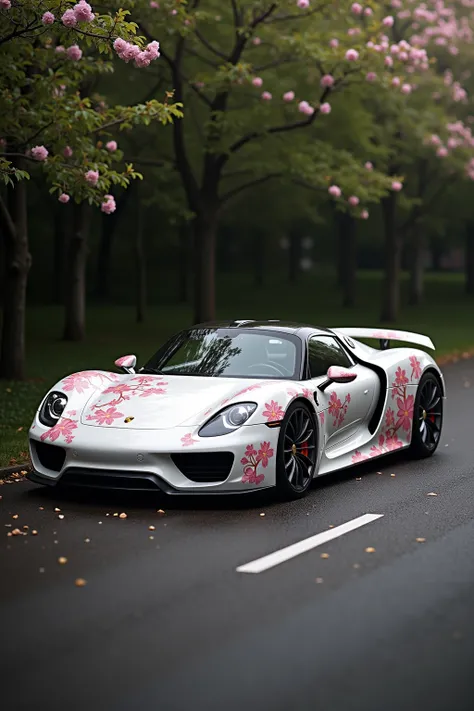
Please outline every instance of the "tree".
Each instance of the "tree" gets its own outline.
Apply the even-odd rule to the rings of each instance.
[[[140,16],[140,29],[147,37],[166,20],[169,29],[168,38],[163,41],[161,49],[178,102],[185,102],[188,108],[186,120],[174,124],[174,154],[189,208],[194,215],[196,293],[194,317],[196,321],[213,318],[215,311],[215,288],[214,284],[216,231],[222,211],[231,200],[246,191],[278,177],[293,176],[305,163],[317,161],[318,175],[306,164],[304,172],[311,175],[317,187],[329,188],[327,175],[345,192],[346,165],[338,162],[347,156],[352,167],[355,162],[349,153],[338,154],[334,146],[317,141],[316,118],[327,121],[331,108],[328,97],[364,79],[371,68],[383,73],[383,61],[370,53],[364,44],[379,29],[371,8],[367,8],[360,23],[355,11],[349,16],[342,7],[328,1],[312,7],[308,0],[291,0],[243,3],[238,1],[194,0],[187,5],[183,2],[167,2]],[[369,199],[374,185],[379,195],[389,185],[375,172],[367,181],[365,191]],[[299,142],[294,138],[296,133],[306,133],[306,138]],[[321,161],[321,151],[331,160]],[[350,182],[356,184],[356,178],[351,174]],[[364,209],[360,199],[359,212]]]
[[[112,71],[113,64],[96,56],[111,57],[115,54],[124,61],[133,60],[138,67],[144,67],[159,58],[159,44],[135,37],[136,25],[126,21],[127,11],[97,15],[84,0],[64,11],[65,5],[57,0],[45,3],[31,0],[12,5],[5,0],[0,11],[0,130],[4,151],[0,158],[0,177],[6,186],[7,198],[0,196],[0,209],[6,244],[5,275],[7,297],[4,301],[0,361],[0,377],[19,378],[24,377],[24,330],[26,287],[31,261],[28,244],[27,215],[27,165],[41,167],[60,203],[67,204],[72,198],[79,207],[75,211],[75,226],[68,256],[68,283],[70,290],[66,303],[65,337],[79,339],[84,334],[84,296],[85,244],[87,204],[100,206],[105,215],[113,213],[116,207],[110,188],[115,184],[125,189],[133,179],[142,177],[130,164],[120,165],[123,156],[109,132],[155,121],[165,124],[181,116],[180,105],[169,103],[173,94],[167,93],[163,103],[155,100],[133,106],[97,106],[87,94],[92,76]],[[61,18],[55,16],[55,11],[62,12]]]

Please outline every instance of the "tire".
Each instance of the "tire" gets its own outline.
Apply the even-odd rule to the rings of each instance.
[[[276,474],[276,484],[278,497],[285,500],[292,500],[304,497],[311,486],[317,460],[317,428],[314,414],[309,406],[302,402],[298,401],[289,406],[281,425],[277,449]]]
[[[411,457],[415,459],[422,459],[432,456],[437,448],[441,437],[443,417],[443,407],[442,388],[439,380],[433,373],[429,372],[422,376],[416,393],[414,405],[411,443],[409,452]]]

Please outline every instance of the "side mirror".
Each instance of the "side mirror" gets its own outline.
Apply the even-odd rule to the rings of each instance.
[[[338,366],[331,366],[327,372],[327,379],[319,386],[319,390],[323,391],[332,383],[336,383],[340,384],[349,383],[353,381],[357,378],[357,373],[346,368]]]
[[[135,374],[135,368],[137,361],[136,355],[127,355],[119,358],[115,361],[115,365],[119,368],[123,369],[127,373],[131,374]]]

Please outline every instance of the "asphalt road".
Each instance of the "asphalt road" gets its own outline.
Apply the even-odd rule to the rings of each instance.
[[[164,500],[83,492],[65,495],[24,482],[0,486],[0,698],[7,711],[39,710],[164,711],[356,711],[473,711],[472,672],[474,661],[474,495],[473,448],[474,361],[465,361],[445,368],[448,391],[443,439],[435,457],[419,463],[389,457],[318,481],[306,499],[288,504],[253,498]],[[384,517],[260,574],[237,573],[236,567],[367,513]],[[7,532],[27,525],[39,535],[7,537]],[[74,584],[78,577],[88,581],[82,588]],[[112,515],[126,511],[126,520]]]

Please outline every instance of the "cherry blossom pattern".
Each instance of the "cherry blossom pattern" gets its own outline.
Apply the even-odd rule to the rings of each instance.
[[[240,390],[236,393],[229,397],[225,399],[221,402],[221,406],[223,406],[232,400],[245,394],[254,390],[262,388],[260,384],[254,384],[249,386],[248,386]]]
[[[111,373],[106,374],[98,371],[82,371],[66,377],[61,383],[61,387],[64,392],[76,392],[81,394],[86,390],[90,388],[97,388],[105,382],[109,382],[118,378],[118,375]],[[96,379],[98,379],[97,384],[92,381]]]
[[[156,378],[155,376],[150,377],[144,376],[138,376],[125,383],[115,383],[104,390],[101,397],[109,394],[118,396],[105,403],[100,399],[92,408],[115,407],[121,403],[129,400],[133,397],[137,396],[144,398],[154,395],[161,395],[166,393],[166,387],[168,383]]]
[[[284,409],[280,406],[278,402],[271,400],[270,403],[265,403],[265,408],[261,414],[267,419],[267,422],[276,422],[282,420],[284,416]]]
[[[182,445],[183,447],[190,446],[197,443],[197,440],[193,439],[192,434],[193,433],[189,432],[184,435],[181,439]]]
[[[246,483],[258,485],[264,481],[265,477],[263,473],[257,473],[259,467],[266,468],[270,459],[274,456],[274,451],[270,443],[265,441],[260,443],[260,447],[258,450],[251,444],[246,446],[245,454],[241,461],[243,468],[243,472],[242,483]]]
[[[347,413],[348,406],[351,401],[351,397],[349,392],[345,397],[344,403],[338,397],[336,391],[332,391],[330,395],[329,400],[328,413],[334,418],[333,423],[333,427],[340,427],[343,423],[344,420]]]
[[[378,438],[378,444],[371,447],[368,456],[357,450],[352,457],[352,462],[355,463],[400,449],[405,443],[409,443],[411,439],[414,410],[414,395],[407,393],[407,387],[410,383],[405,370],[400,365],[396,371],[394,380],[392,384],[392,399],[396,399],[396,412],[391,406],[386,410],[383,428]],[[421,376],[421,365],[416,356],[410,356],[411,375],[411,384],[419,380]],[[398,436],[403,435],[403,442]]]
[[[99,409],[95,412],[93,414],[89,414],[86,419],[89,421],[95,421],[99,426],[106,425],[113,425],[115,421],[120,418],[124,417],[124,413],[120,412],[114,407],[108,407],[107,410],[103,408]]]
[[[63,438],[66,443],[70,444],[73,440],[75,435],[74,430],[77,429],[77,421],[71,419],[63,416],[55,425],[46,432],[41,435],[41,441],[49,440],[54,441]]]
[[[325,421],[325,413],[324,411],[320,411],[318,414],[318,415],[321,425],[324,425]]]

